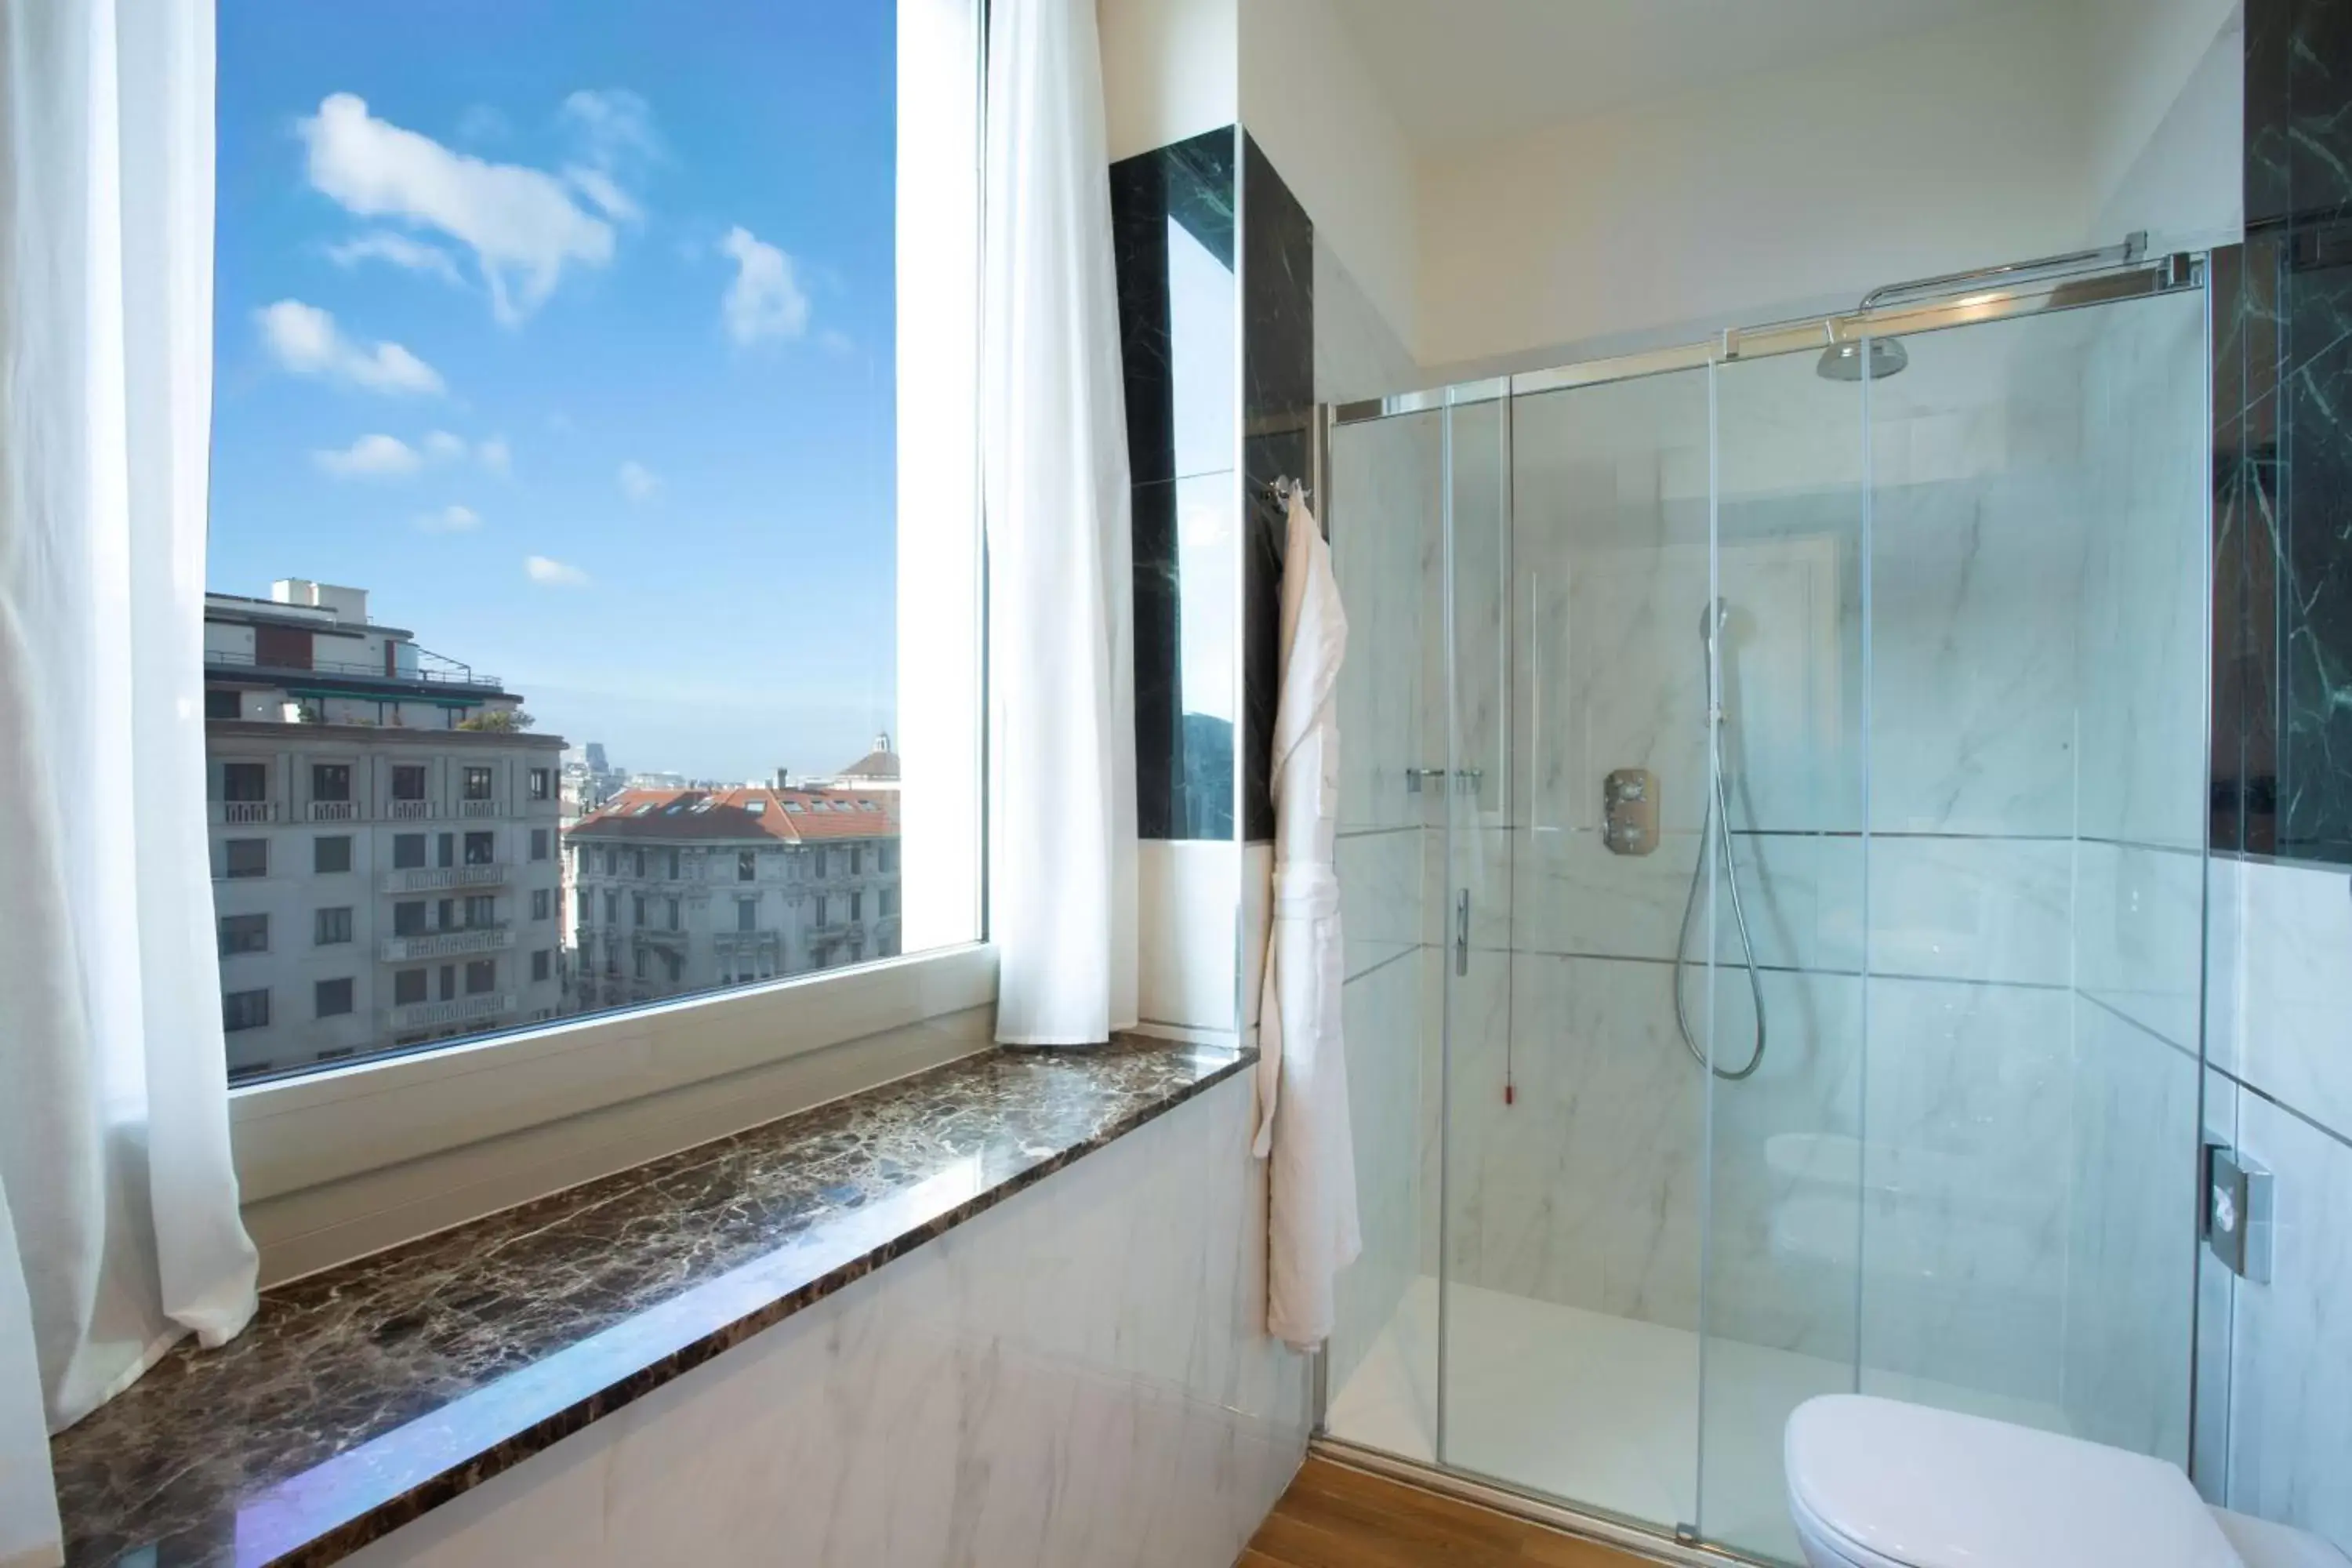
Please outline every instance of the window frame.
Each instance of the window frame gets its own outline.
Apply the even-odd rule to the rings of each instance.
[[[974,654],[899,690],[900,750],[931,759],[907,793],[921,799],[942,853],[922,852],[906,899],[919,910],[908,938],[922,950],[844,970],[812,971],[466,1037],[411,1042],[383,1055],[310,1064],[230,1089],[233,1151],[247,1205],[299,1216],[306,1236],[341,1225],[369,1232],[366,1251],[437,1228],[467,1202],[454,1175],[462,1162],[468,1183],[542,1181],[549,1142],[593,1119],[604,1148],[627,1138],[664,1140],[686,1102],[740,1104],[740,1074],[783,1069],[833,1097],[984,1046],[999,970],[982,898],[988,833],[983,660],[986,633],[978,458],[979,126],[984,96],[984,0],[941,0],[919,12],[919,37],[902,12],[897,70],[898,442],[898,668],[913,669],[950,644]],[[413,1184],[434,1155],[446,1155],[451,1186],[391,1219],[380,1183]],[[432,997],[446,966],[403,966]],[[427,866],[447,854],[449,833],[425,845]],[[583,947],[575,959],[583,973],[596,973],[596,959]],[[266,1276],[278,1245],[261,1230]],[[488,799],[509,784],[531,782],[491,777]]]

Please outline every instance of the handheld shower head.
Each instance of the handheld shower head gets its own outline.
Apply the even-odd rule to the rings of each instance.
[[[1700,632],[1703,647],[1711,650],[1719,633],[1727,627],[1729,610],[1728,599],[1717,598],[1703,607],[1700,626]]]

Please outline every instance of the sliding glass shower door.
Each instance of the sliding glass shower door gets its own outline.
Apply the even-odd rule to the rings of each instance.
[[[2205,296],[2177,271],[2020,309],[1923,308],[1895,335],[1820,350],[1601,366],[1450,389],[1334,423],[1328,497],[1360,680],[1342,805],[1351,943],[1377,921],[1379,949],[1351,954],[1346,1022],[1368,1224],[1326,1365],[1331,1435],[1760,1561],[1796,1562],[1780,1458],[1783,1424],[1806,1397],[1858,1390],[2045,1427],[2186,1461],[2200,1078],[2208,479]]]

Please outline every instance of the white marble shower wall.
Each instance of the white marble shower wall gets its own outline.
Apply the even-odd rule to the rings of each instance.
[[[1326,1373],[1331,1388],[1342,1386],[1395,1310],[1412,1279],[1423,1271],[1423,1142],[1435,1119],[1424,1107],[1424,798],[1406,789],[1408,772],[1443,740],[1424,733],[1428,629],[1423,624],[1425,592],[1438,548],[1439,421],[1426,416],[1339,431],[1330,444],[1321,498],[1351,636],[1339,686],[1341,783],[1339,858],[1346,949],[1342,1009],[1364,1253],[1340,1278]],[[1418,384],[1418,367],[1325,238],[1317,236],[1314,293],[1317,398],[1326,402],[1370,397]]]

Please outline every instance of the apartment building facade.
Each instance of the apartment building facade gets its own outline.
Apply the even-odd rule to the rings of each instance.
[[[518,728],[520,699],[494,678],[419,650],[410,632],[369,622],[364,591],[283,579],[268,600],[208,595],[205,614],[207,803],[225,1026],[233,1080],[554,1016],[562,1005],[559,773],[562,740]]]
[[[622,1005],[891,956],[899,952],[900,872],[897,797],[891,791],[744,788],[625,790],[568,830],[565,846],[572,900],[572,1011]]]

